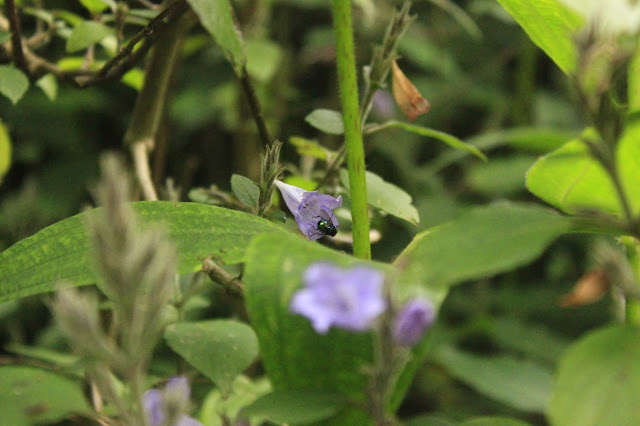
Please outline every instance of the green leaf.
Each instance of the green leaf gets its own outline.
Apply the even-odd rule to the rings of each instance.
[[[32,367],[22,366],[1,366],[0,371],[0,407],[2,407],[2,424],[17,426],[29,426],[37,424],[58,422],[73,413],[89,414],[91,411],[84,397],[81,385],[63,376],[50,371]]]
[[[498,0],[501,5],[508,11],[529,36],[533,42],[541,48],[565,73],[570,74],[576,67],[577,54],[573,41],[573,35],[581,26],[581,18],[572,11],[565,7],[557,0]]]
[[[577,139],[568,142],[557,150],[539,159],[528,171],[526,180],[527,188],[537,196],[554,206],[568,213],[576,213],[586,209],[597,209],[601,211],[623,217],[623,211],[611,180],[599,163],[591,157],[588,147],[581,140]],[[629,164],[635,163],[637,159],[623,159]],[[632,152],[636,147],[630,146]]]
[[[335,153],[318,144],[316,141],[311,140],[301,137],[297,136],[293,136],[289,138],[289,143],[295,147],[297,152],[301,155],[306,155],[318,159],[322,160],[326,162],[329,161],[329,157],[335,156]]]
[[[282,50],[278,44],[266,39],[259,39],[255,38],[247,41],[246,47],[247,53],[247,71],[251,77],[261,82],[267,83],[274,77],[282,59]]]
[[[85,216],[99,214],[101,209],[95,209],[56,223],[17,243],[0,254],[0,301],[8,300],[54,290],[61,281],[71,285],[85,285],[96,281],[96,277],[91,267],[92,259],[85,224]],[[256,216],[241,212],[203,204],[155,201],[131,203],[132,208],[139,216],[139,222],[145,225],[156,223],[163,226],[178,249],[179,273],[190,272],[198,268],[205,256],[215,255],[226,263],[236,263],[244,261],[246,248],[253,237],[264,232],[285,232],[282,228]]]
[[[629,64],[628,75],[628,109],[631,113],[640,111],[640,43],[636,43],[636,47]]]
[[[113,29],[101,23],[93,21],[84,21],[73,29],[67,40],[66,51],[70,53],[82,50],[94,44],[99,42],[108,36],[114,34]]]
[[[419,223],[419,215],[417,210],[412,204],[412,197],[400,188],[383,180],[380,176],[368,171],[366,173],[368,203],[369,205],[394,216],[407,221],[415,225]],[[341,181],[346,188],[349,188],[349,181],[348,172],[343,168],[340,173]]]
[[[550,210],[531,205],[504,202],[473,209],[453,221],[418,234],[394,262],[403,271],[399,281],[418,283],[433,292],[438,293],[444,288],[468,280],[486,277],[524,265],[539,256],[548,244],[562,234],[572,230],[572,219],[561,216]]]
[[[548,403],[552,386],[552,372],[545,367],[532,361],[520,359],[510,356],[482,357],[462,352],[450,347],[446,347],[436,352],[434,361],[450,372],[453,376],[467,384],[484,395],[501,402],[511,407],[530,412],[544,412]]]
[[[637,115],[629,119],[623,134],[616,148],[616,157],[617,165],[622,187],[629,203],[633,215],[640,213],[640,176],[640,116]]]
[[[213,37],[231,63],[237,76],[242,77],[247,63],[247,58],[244,44],[241,32],[235,20],[235,15],[229,0],[186,0],[198,17],[203,26]]]
[[[6,97],[15,105],[22,97],[28,88],[29,86],[29,81],[25,74],[12,66],[4,65],[0,65],[0,94]]]
[[[271,386],[267,378],[263,376],[255,380],[247,378],[246,376],[240,375],[233,382],[231,392],[227,395],[223,395],[219,389],[215,388],[210,391],[204,399],[199,414],[199,419],[204,425],[211,426],[224,426],[229,423],[223,423],[223,415],[228,419],[236,420],[237,416],[241,409],[254,401],[259,397],[268,393],[271,391]],[[257,416],[250,418],[251,424],[261,425],[267,419]]]
[[[137,91],[140,91],[143,85],[144,81],[144,71],[139,68],[133,68],[124,74],[121,80],[123,83]]]
[[[37,80],[36,84],[44,93],[49,99],[49,100],[53,101],[56,99],[58,91],[58,84],[56,79],[53,74],[49,73]]]
[[[330,262],[342,267],[351,267],[365,262],[289,234],[277,235],[260,235],[249,245],[243,281],[245,285],[245,298],[250,319],[258,338],[265,370],[275,390],[313,389],[319,391],[335,392],[343,394],[357,402],[365,402],[369,379],[364,369],[373,362],[372,337],[369,333],[353,333],[333,328],[325,335],[318,335],[311,326],[308,319],[289,312],[289,301],[296,290],[302,286],[302,276],[307,267],[314,262]],[[341,411],[342,421],[334,424],[368,424],[367,417],[362,411],[354,407]],[[376,264],[377,269],[385,267]]]
[[[326,109],[316,109],[305,117],[306,122],[315,128],[327,134],[340,135],[344,133],[344,127],[342,115],[338,111]]]
[[[249,207],[256,208],[258,207],[260,192],[259,187],[250,179],[244,176],[236,174],[233,174],[231,178],[231,187],[232,191],[238,200]]]
[[[99,14],[105,10],[109,7],[106,1],[100,0],[79,0],[80,3],[89,11],[91,15],[95,15]]]
[[[390,120],[382,124],[365,129],[365,133],[369,134],[372,133],[389,128],[399,128],[403,130],[423,136],[432,138],[444,143],[455,149],[463,150],[476,156],[484,161],[487,161],[487,157],[476,147],[468,144],[456,137],[447,133],[433,129],[394,120]]]
[[[408,426],[458,426],[458,422],[453,421],[446,417],[440,415],[434,414],[427,414],[425,415],[421,415],[410,419],[403,425]]]
[[[334,416],[347,402],[344,396],[335,393],[306,390],[285,390],[272,392],[261,397],[243,409],[240,415],[243,418],[254,416],[263,416],[275,423],[298,424],[310,424]]]
[[[637,402],[640,391],[640,334],[638,328],[621,325],[598,330],[583,338],[567,350],[559,365],[548,414],[551,423],[565,426],[628,425],[640,424],[640,413]]]
[[[2,182],[3,178],[8,171],[10,167],[11,163],[11,142],[9,134],[4,123],[0,120],[0,185]]]
[[[223,394],[229,393],[234,379],[255,360],[259,352],[257,339],[252,329],[246,324],[231,320],[212,320],[199,322],[184,322],[170,325],[165,332],[165,338],[169,346],[186,360],[194,367],[210,379],[219,387]]]

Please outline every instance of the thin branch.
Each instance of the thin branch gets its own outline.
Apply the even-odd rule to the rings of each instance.
[[[230,274],[220,266],[216,264],[211,258],[204,258],[202,266],[202,271],[208,275],[211,280],[222,286],[229,295],[240,299],[244,297],[244,285],[239,277],[235,277]]]
[[[140,142],[132,144],[130,148],[134,162],[134,168],[145,199],[151,201],[157,201],[158,197],[152,181],[148,160],[148,155],[151,150],[149,146],[154,141],[149,141],[146,143],[140,143]]]
[[[242,71],[242,77],[239,78],[242,88],[245,93],[248,102],[262,140],[265,147],[271,146],[274,140],[267,127],[261,106],[254,87],[251,81],[245,66]]]
[[[8,18],[10,24],[12,55],[15,63],[18,68],[28,73],[28,66],[24,55],[22,43],[22,38],[19,18],[18,15],[14,0],[5,0],[5,12]]]

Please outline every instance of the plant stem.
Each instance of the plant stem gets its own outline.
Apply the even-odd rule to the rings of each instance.
[[[364,259],[370,259],[371,253],[369,235],[369,220],[368,213],[364,153],[358,101],[358,91],[351,14],[351,4],[349,0],[332,0],[332,4],[336,45],[338,79],[340,88],[348,169],[350,183],[351,209],[353,228],[353,250],[354,256]]]

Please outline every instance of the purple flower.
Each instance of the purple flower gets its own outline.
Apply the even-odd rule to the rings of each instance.
[[[408,301],[403,307],[394,320],[392,327],[392,338],[398,345],[408,347],[413,346],[420,341],[425,331],[433,324],[435,317],[435,313],[433,305],[429,300],[422,298],[419,298]]]
[[[178,376],[170,378],[163,391],[155,389],[152,389],[145,392],[143,399],[144,412],[149,426],[165,426],[169,412],[172,408],[179,411],[185,408],[189,402],[190,392],[190,388],[186,377],[182,376]],[[200,422],[184,414],[179,414],[176,421],[170,426],[203,426]]]
[[[360,266],[349,269],[345,269],[326,263],[314,263],[307,268],[304,275],[305,288],[300,289],[294,294],[290,304],[290,310],[294,313],[307,317],[318,334],[326,334],[331,326],[352,331],[364,331],[371,328],[376,317],[386,310],[386,302],[383,296],[383,287],[384,277],[382,273],[372,268],[365,266]]]
[[[325,194],[321,194],[316,191],[305,191],[304,189],[276,180],[275,183],[279,189],[287,206],[293,215],[301,231],[312,241],[320,238],[324,235],[335,236],[339,223],[332,211],[341,206],[343,201],[340,195],[336,198]]]

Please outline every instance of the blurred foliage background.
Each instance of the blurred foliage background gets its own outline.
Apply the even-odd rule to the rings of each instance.
[[[400,66],[432,106],[430,113],[417,119],[415,123],[448,132],[481,148],[489,157],[487,164],[430,139],[393,129],[367,137],[367,168],[408,191],[421,216],[418,227],[390,217],[377,218],[373,225],[383,236],[373,247],[374,259],[390,261],[416,233],[451,220],[470,207],[500,200],[537,201],[524,187],[525,173],[536,157],[559,146],[584,127],[560,70],[536,47],[495,0],[421,0],[415,2],[411,10],[417,17],[399,46]],[[561,298],[590,267],[588,251],[594,236],[561,237],[536,263],[501,276],[454,288],[445,302],[432,337],[436,343],[399,413],[406,418],[426,411],[456,419],[472,415],[503,414],[544,425],[542,412],[551,387],[551,375],[558,357],[570,341],[590,329],[607,321],[613,314],[609,299],[580,307],[560,307]],[[138,91],[128,83],[110,82],[82,90],[63,83],[52,101],[34,84],[16,106],[0,98],[0,116],[9,131],[13,153],[11,167],[0,187],[0,250],[56,221],[80,212],[90,201],[89,189],[97,177],[99,153],[119,149]],[[227,191],[232,172],[257,178],[261,145],[245,99],[230,65],[205,31],[198,27],[186,39],[179,68],[173,82],[169,110],[151,164],[156,185],[186,201],[190,188],[214,185]],[[255,82],[271,132],[285,142],[293,135],[313,139],[333,150],[339,146],[339,137],[321,134],[303,120],[315,108],[339,108],[330,10],[326,0],[239,0],[233,3],[247,43],[249,73]],[[13,356],[25,344],[59,351],[64,345],[39,297],[0,304],[0,342],[4,356]],[[354,8],[358,65],[368,64],[374,43],[381,41],[393,3],[369,0],[357,0]],[[378,92],[371,119],[402,118],[388,91]],[[310,159],[301,159],[292,144],[285,144],[283,158],[293,169],[308,170]],[[87,19],[89,15],[80,2],[42,1],[50,9],[67,9]],[[224,316],[227,309],[220,293],[219,302],[198,312],[203,317]],[[64,49],[64,39],[54,41],[44,54],[59,55]],[[24,32],[33,31],[34,20],[25,15]],[[512,388],[502,385],[509,378]]]

